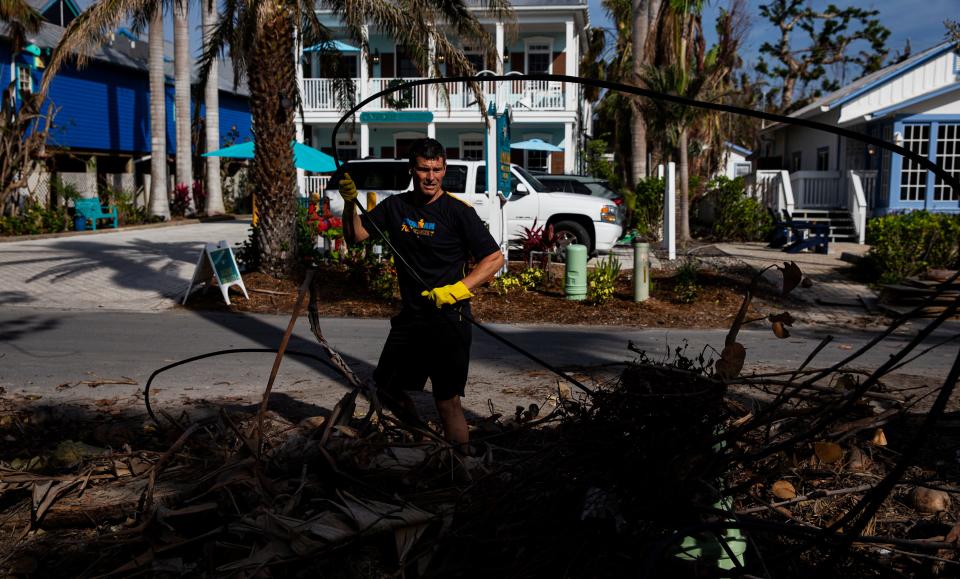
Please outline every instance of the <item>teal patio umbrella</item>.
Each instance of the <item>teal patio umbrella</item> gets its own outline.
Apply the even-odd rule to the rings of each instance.
[[[337,167],[334,159],[329,155],[299,142],[293,140],[291,144],[293,148],[295,167],[309,171],[321,173],[335,171]],[[253,141],[234,145],[203,154],[203,158],[211,156],[242,159],[253,159],[255,154],[255,145]]]
[[[563,148],[546,142],[540,139],[533,138],[528,140],[512,143],[510,144],[511,149],[544,151],[551,152],[560,152],[564,150]]]

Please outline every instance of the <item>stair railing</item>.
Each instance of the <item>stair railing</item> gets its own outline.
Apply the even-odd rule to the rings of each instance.
[[[857,172],[850,170],[848,174],[849,185],[847,189],[848,201],[847,205],[859,244],[865,244],[867,204],[861,177]]]

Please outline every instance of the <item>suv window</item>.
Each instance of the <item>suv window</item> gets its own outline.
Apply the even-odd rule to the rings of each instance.
[[[441,186],[444,191],[452,193],[466,193],[468,167],[461,165],[447,165],[447,169]]]
[[[347,163],[331,178],[329,187],[336,188],[344,172],[349,172],[358,189],[375,191],[386,190],[404,191],[409,188],[411,180],[407,162],[383,161]]]

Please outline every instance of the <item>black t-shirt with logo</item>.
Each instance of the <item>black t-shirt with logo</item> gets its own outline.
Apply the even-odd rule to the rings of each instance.
[[[411,274],[399,259],[395,259],[401,296],[405,308],[420,312],[437,311],[434,303],[421,295],[422,291],[456,283],[465,277],[467,261],[471,258],[478,261],[494,252],[499,251],[499,247],[475,211],[471,206],[445,192],[429,204],[416,203],[421,193],[410,191],[387,197],[363,218],[362,223],[370,236],[377,237],[377,230],[371,226],[371,221],[381,230],[387,233],[394,247],[426,282],[426,288]]]

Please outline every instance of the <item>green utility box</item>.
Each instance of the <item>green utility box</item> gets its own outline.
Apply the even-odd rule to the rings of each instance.
[[[570,244],[566,248],[565,291],[566,299],[575,301],[579,301],[586,298],[587,288],[587,247],[580,244]]]

